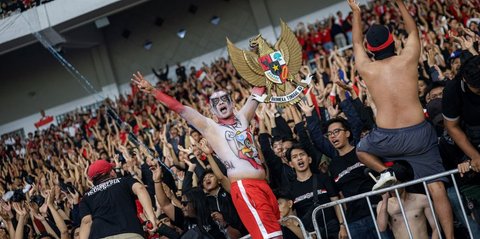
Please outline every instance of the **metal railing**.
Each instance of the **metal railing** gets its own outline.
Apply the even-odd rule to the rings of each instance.
[[[378,238],[382,238],[376,219],[370,199],[371,196],[380,195],[387,192],[395,191],[396,196],[405,225],[410,239],[414,239],[412,233],[398,189],[417,184],[423,184],[425,190],[429,205],[436,227],[440,239],[442,238],[442,234],[440,228],[433,206],[429,191],[427,186],[427,182],[444,177],[450,176],[458,199],[465,222],[470,238],[474,239],[472,231],[462,200],[455,177],[454,175],[458,173],[458,169],[456,169],[422,178],[399,184],[375,191],[364,193],[321,205],[314,209],[312,213],[312,220],[317,238],[322,239],[319,226],[316,217],[317,213],[322,210],[322,212],[327,208],[348,203],[357,200],[366,199],[368,204],[371,216],[373,220]],[[340,206],[342,217],[346,227],[349,239],[352,238],[348,225],[343,206]]]

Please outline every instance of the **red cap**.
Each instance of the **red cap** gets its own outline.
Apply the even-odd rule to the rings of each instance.
[[[90,180],[100,175],[105,174],[110,172],[114,166],[114,164],[109,162],[105,160],[97,160],[89,166],[87,174]]]

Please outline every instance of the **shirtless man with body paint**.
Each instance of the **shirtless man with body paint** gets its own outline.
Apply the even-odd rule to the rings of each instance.
[[[227,175],[231,183],[231,196],[238,213],[243,223],[249,232],[253,239],[268,238],[283,238],[279,222],[280,214],[277,201],[272,191],[266,181],[266,173],[259,159],[253,135],[249,128],[249,122],[254,117],[258,104],[256,97],[263,94],[265,89],[256,87],[252,89],[252,94],[238,113],[234,113],[234,104],[230,96],[225,91],[217,91],[210,96],[210,105],[212,113],[218,118],[218,122],[204,116],[195,110],[182,104],[170,96],[155,88],[138,72],[133,77],[132,81],[144,92],[154,95],[156,99],[178,114],[199,131],[207,140],[209,144],[227,168]]]

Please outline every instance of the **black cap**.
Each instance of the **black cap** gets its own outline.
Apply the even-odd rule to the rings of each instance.
[[[366,38],[368,46],[367,48],[376,55],[373,57],[377,60],[381,60],[395,55],[395,45],[391,38],[391,34],[388,28],[382,25],[374,24],[369,29],[366,34]],[[374,48],[380,48],[377,50]]]

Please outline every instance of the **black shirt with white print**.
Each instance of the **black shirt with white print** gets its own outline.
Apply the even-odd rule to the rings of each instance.
[[[456,77],[454,80],[448,81],[444,89],[442,101],[442,112],[445,118],[449,120],[456,120],[460,118],[469,126],[480,126],[480,96],[472,92],[469,88],[460,78],[461,77]]]
[[[314,203],[314,198],[313,189],[314,185],[313,181],[313,177],[317,177],[318,206],[320,205],[331,202],[330,198],[338,196],[338,192],[335,187],[331,179],[327,176],[323,174],[312,174],[312,177],[305,181],[301,182],[297,180],[293,181],[291,185],[291,193],[294,199],[294,208],[298,217],[300,218],[304,218],[305,214],[311,212],[310,209]],[[325,215],[326,221],[334,220],[336,217],[333,207],[325,209]]]
[[[133,185],[140,182],[131,177],[124,177],[111,179],[94,186],[88,191],[84,195],[79,207],[80,218],[91,214],[92,222],[89,239],[103,238],[109,236],[125,233],[136,233],[143,236],[144,234],[141,224],[137,216],[136,204],[135,201],[136,197],[132,190]]]
[[[345,198],[367,192],[370,192],[374,184],[373,180],[364,174],[366,167],[358,160],[355,149],[352,149],[351,151],[343,156],[336,156],[331,162],[329,169],[332,177],[339,191],[341,191]],[[366,199],[362,199],[347,203],[346,217],[349,222],[351,222],[362,218],[366,216],[370,216],[370,213]],[[379,202],[379,197],[371,198],[372,202]]]

